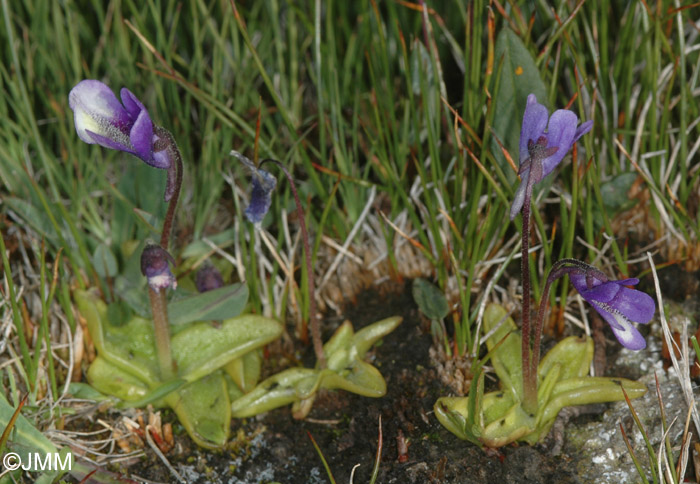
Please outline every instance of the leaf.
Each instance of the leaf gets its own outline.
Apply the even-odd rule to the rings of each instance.
[[[364,396],[376,398],[386,395],[386,383],[379,370],[370,364],[360,360],[355,360],[344,372],[335,372],[328,370],[322,376],[321,387],[328,389],[341,389]]]
[[[158,407],[163,406],[162,399],[184,386],[187,382],[183,379],[175,379],[160,385],[149,392],[140,399],[132,401],[127,404],[123,403],[118,406],[120,408],[126,408],[137,407],[142,408],[151,405]]]
[[[637,201],[629,198],[629,192],[633,184],[637,178],[637,174],[632,172],[621,173],[609,180],[601,184],[601,196],[603,203],[603,207],[608,217],[612,218],[619,213],[629,209],[635,205]],[[593,211],[594,228],[598,230],[602,227],[603,219],[600,208],[597,204],[594,204]]]
[[[489,304],[484,314],[484,323],[483,330],[485,334],[489,333],[493,328],[498,327],[494,334],[486,341],[489,351],[502,341],[493,353],[491,360],[495,371],[498,376],[501,388],[511,393],[519,399],[522,399],[522,377],[521,338],[520,333],[512,318],[507,317],[507,313],[502,306],[495,304]]]
[[[194,321],[217,321],[236,317],[243,311],[248,299],[248,287],[244,284],[237,283],[213,290],[179,299],[168,304],[168,313],[171,327],[175,331],[181,326]]]
[[[160,406],[164,403],[172,407],[190,435],[198,445],[209,448],[221,448],[228,438],[231,413],[229,392],[223,372],[217,370],[234,359],[245,359],[246,354],[279,337],[283,329],[277,321],[257,315],[244,315],[224,320],[219,328],[207,322],[195,323],[183,329],[171,339],[172,355],[178,369],[178,379],[166,382],[160,382],[151,320],[136,317],[117,327],[106,318],[107,307],[97,296],[87,291],[76,291],[74,295],[81,313],[86,320],[98,354],[88,370],[88,379],[97,390],[118,397],[132,406],[153,403]]]
[[[160,231],[155,227],[161,226],[160,220],[158,217],[146,211],[136,207],[132,210],[137,217],[148,229],[150,233],[156,234]]]
[[[630,189],[637,178],[637,174],[632,172],[621,173],[601,185],[601,193],[605,209],[612,215],[618,211],[627,209],[636,204],[636,200],[631,200],[628,195]]]
[[[166,402],[175,412],[188,433],[197,444],[205,448],[218,449],[224,446],[228,441],[231,417],[231,408],[225,381],[222,372],[218,371],[185,386],[176,392],[170,393],[166,398]]]
[[[557,343],[542,359],[539,364],[538,373],[540,379],[544,379],[554,365],[559,365],[561,369],[561,373],[558,379],[563,380],[576,377],[583,377],[588,375],[590,364],[593,358],[594,351],[594,347],[592,339],[587,337],[578,338],[580,337],[571,336],[564,339]]]
[[[208,254],[211,253],[212,249],[210,245],[200,240],[198,240],[191,243],[181,252],[180,256],[184,259],[195,258],[199,259]],[[206,237],[220,248],[225,248],[233,244],[236,238],[236,234],[235,229],[232,228],[211,236]]]
[[[395,329],[402,320],[402,317],[391,317],[372,324],[355,333],[349,320],[342,324],[324,346],[328,366],[325,370],[305,368],[292,368],[272,376],[259,384],[249,393],[232,402],[232,416],[239,418],[244,418],[292,403],[294,418],[303,418],[309,413],[318,388],[341,389],[369,397],[380,397],[386,393],[386,383],[379,370],[362,360],[368,349],[382,337]]]
[[[472,381],[469,397],[445,397],[438,399],[434,407],[437,418],[445,427],[460,438],[491,447],[500,447],[516,440],[524,441],[533,444],[539,442],[549,431],[560,410],[568,406],[624,400],[622,386],[631,398],[641,397],[646,391],[646,386],[641,383],[620,378],[587,377],[593,354],[593,341],[588,337],[568,337],[561,341],[545,355],[538,368],[538,410],[535,416],[530,415],[522,409],[521,403],[520,337],[511,318],[506,318],[507,314],[503,307],[491,303],[484,313],[484,332],[488,333],[495,328],[494,334],[486,341],[494,368],[500,380],[500,386],[507,391],[491,392],[482,396],[480,405],[471,402],[479,399],[480,386]],[[489,354],[475,365],[475,379]]]
[[[470,432],[467,424],[468,408],[468,398],[462,397],[440,397],[434,405],[434,411],[438,420],[442,425],[459,438],[463,440],[469,440],[477,445],[481,445],[476,436]]]
[[[237,358],[230,361],[224,368],[235,384],[243,393],[247,393],[251,391],[259,381],[262,364],[262,355],[260,350],[256,350],[245,354],[241,358]]]
[[[495,110],[492,127],[500,140],[508,150],[516,164],[519,163],[519,141],[522,121],[528,95],[534,93],[540,103],[545,104],[546,97],[546,89],[530,52],[525,46],[520,38],[509,28],[504,27],[499,34],[496,42],[495,53],[495,58],[498,63],[502,60],[501,74],[498,91],[494,94]],[[492,150],[499,164],[510,180],[515,181],[515,174],[508,164],[494,138],[492,142]]]
[[[34,229],[51,242],[55,244],[59,241],[58,236],[49,218],[43,210],[39,210],[28,201],[14,197],[5,197],[2,202],[13,210]],[[68,230],[64,230],[63,235],[66,241],[72,240]]]
[[[93,392],[97,391],[99,395],[112,395],[125,402],[133,402],[145,398],[149,391],[149,385],[130,373],[113,364],[101,356],[97,356],[93,361],[88,369],[87,376],[89,381],[93,388]],[[85,394],[85,390],[80,393]]]
[[[190,382],[200,378],[223,366],[230,361],[266,344],[275,339],[282,333],[282,327],[277,321],[257,315],[248,314],[224,320],[220,327],[214,327],[208,322],[196,323],[184,329],[171,338],[171,350],[178,369],[178,376]],[[85,291],[76,291],[75,296],[80,312],[87,321],[88,327],[99,356],[145,383],[151,388],[159,381],[159,372],[157,363],[152,321],[137,317],[120,326],[113,325],[106,319],[107,307],[95,294]]]
[[[446,317],[449,311],[449,306],[445,296],[439,288],[422,278],[418,278],[414,280],[412,287],[412,295],[421,312],[429,319],[439,321]]]
[[[99,356],[126,372],[151,386],[159,379],[159,373],[156,356],[153,326],[151,321],[138,317],[134,317],[125,324],[118,326],[112,325],[107,318],[107,306],[95,295],[86,291],[76,291],[75,296],[80,312],[86,320],[90,334]]]
[[[87,383],[79,382],[72,382],[69,386],[67,393],[78,399],[92,400],[98,402],[108,400],[110,399],[110,397],[99,391]]]
[[[291,368],[276,374],[259,383],[255,389],[249,393],[232,402],[232,416],[236,418],[250,417],[294,402],[309,396],[302,393],[300,389],[314,390],[318,387],[319,371],[309,368]]]
[[[500,447],[512,442],[532,433],[535,428],[535,418],[530,416],[524,411],[519,403],[512,406],[501,418],[485,426],[482,434],[481,441],[489,447]]]
[[[5,450],[19,454],[22,462],[29,462],[28,455],[31,453],[36,453],[43,456],[55,454],[58,450],[54,444],[49,440],[25,417],[20,413],[15,420],[10,440]],[[4,430],[9,423],[15,413],[15,409],[9,404],[4,394],[0,394],[0,427]],[[36,482],[42,482],[51,483],[60,473],[56,470],[44,472],[40,475],[34,477]],[[61,463],[65,457],[65,450],[62,450]],[[11,478],[6,482],[14,482]],[[8,473],[11,477],[14,473]],[[18,474],[21,475],[21,468]],[[72,455],[68,458],[73,459]]]
[[[643,396],[647,392],[646,384],[622,378],[602,377],[581,377],[563,380],[556,384],[546,406],[538,411],[538,421],[536,431],[523,440],[532,443],[536,443],[548,433],[561,409],[569,406],[611,402],[625,400],[622,391],[623,386],[630,399]]]
[[[394,316],[379,321],[366,326],[355,333],[352,343],[357,352],[358,358],[363,358],[368,350],[380,339],[392,332],[401,323],[403,318],[398,316]]]
[[[439,422],[446,428],[460,439],[469,441],[480,447],[483,446],[479,439],[481,433],[478,425],[470,425],[469,410],[469,399],[466,397],[441,397],[436,402],[434,406],[434,412]]]
[[[224,373],[224,379],[225,379],[228,392],[229,401],[233,402],[237,399],[243,396],[244,394],[228,373]]]
[[[118,272],[118,267],[116,258],[108,245],[104,243],[99,243],[95,249],[92,256],[92,263],[95,270],[101,278],[109,277],[111,278],[116,276]]]
[[[233,318],[224,320],[220,327],[214,327],[209,323],[197,323],[176,334],[171,341],[172,352],[178,368],[178,376],[188,381],[194,381],[222,367],[232,360],[240,357],[278,338],[282,332],[282,326],[275,320],[258,315],[246,314]]]

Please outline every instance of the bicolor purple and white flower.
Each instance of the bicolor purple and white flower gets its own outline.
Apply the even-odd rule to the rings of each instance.
[[[586,271],[573,270],[568,272],[572,283],[581,296],[590,303],[609,325],[619,342],[628,349],[635,350],[640,350],[646,347],[646,342],[633,323],[645,324],[650,322],[655,312],[655,304],[652,298],[647,294],[625,286],[636,285],[640,282],[636,277],[623,280],[608,280],[606,276],[598,270]]]
[[[170,264],[175,265],[175,261],[171,255],[159,245],[149,244],[144,249],[141,256],[141,272],[147,279],[148,285],[156,292],[170,287],[174,289],[177,287],[177,281],[170,269]]]
[[[543,105],[538,103],[535,94],[530,94],[527,99],[527,103],[522,123],[519,147],[520,164],[519,171],[521,182],[516,192],[510,212],[510,219],[513,220],[522,209],[525,201],[529,179],[532,174],[531,186],[537,183],[554,170],[578,139],[592,128],[593,121],[588,121],[578,126],[578,117],[571,111],[563,109],[556,110],[550,117],[547,108]]]
[[[118,150],[133,154],[151,166],[162,169],[169,169],[172,164],[167,148],[166,141],[159,136],[143,103],[125,87],[121,89],[121,104],[107,85],[97,80],[82,80],[69,92],[69,105],[74,113],[75,128],[81,140],[89,144],[97,144],[107,148]]]

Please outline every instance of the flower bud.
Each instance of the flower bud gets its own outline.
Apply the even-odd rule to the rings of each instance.
[[[205,264],[198,271],[195,278],[195,283],[197,290],[201,293],[209,291],[223,287],[224,283],[221,273],[211,264]]]
[[[159,246],[154,244],[149,244],[144,248],[141,258],[141,270],[143,275],[147,277],[148,284],[153,290],[157,292],[161,289],[172,287],[174,290],[177,286],[177,280],[172,273],[169,264],[176,265],[173,257],[165,250]]]

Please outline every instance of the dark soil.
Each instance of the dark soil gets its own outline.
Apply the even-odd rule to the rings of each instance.
[[[455,437],[440,425],[431,410],[438,396],[450,394],[450,390],[441,383],[429,360],[431,336],[423,331],[423,324],[408,289],[384,297],[370,291],[361,295],[356,304],[347,308],[346,317],[352,321],[356,329],[386,317],[399,314],[404,317],[403,323],[367,356],[379,368],[387,381],[388,393],[384,398],[371,399],[344,392],[323,392],[315,402],[309,417],[302,421],[293,419],[289,408],[281,408],[254,419],[232,421],[232,434],[237,437],[229,450],[217,454],[194,448],[185,435],[177,437],[179,446],[167,456],[171,463],[189,482],[262,483],[324,483],[330,482],[309,435],[315,439],[338,483],[348,483],[353,469],[358,463],[353,483],[369,483],[377,450],[379,417],[382,423],[383,445],[377,483],[569,483],[578,483],[570,456],[551,454],[552,442],[532,447],[511,445],[496,451],[480,449]],[[158,482],[175,482],[174,478],[151,452],[148,459],[121,471]]]

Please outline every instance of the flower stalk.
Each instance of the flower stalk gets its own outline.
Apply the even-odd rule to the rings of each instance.
[[[170,203],[164,220],[159,246],[149,245],[143,250],[141,263],[142,271],[148,280],[149,295],[154,323],[155,339],[162,379],[167,380],[173,376],[173,361],[171,356],[169,327],[165,289],[177,285],[168,265],[175,262],[167,251],[183,177],[183,165],[180,152],[171,133],[164,128],[153,123],[147,110],[141,101],[125,87],[120,91],[121,103],[107,85],[97,80],[82,80],[69,92],[69,104],[74,113],[75,128],[80,139],[89,144],[94,144],[132,154],[154,168],[167,170],[167,179],[164,200]]]
[[[160,373],[161,379],[165,381],[172,379],[175,373],[175,365],[172,356],[170,341],[170,333],[166,299],[164,290],[157,291],[149,286],[148,290],[154,325],[154,334]]]
[[[521,264],[523,297],[522,302],[522,343],[523,409],[531,415],[537,414],[537,370],[539,362],[539,340],[541,336],[541,329],[531,327],[530,316],[530,290],[529,252],[530,218],[531,202],[534,185],[554,170],[577,140],[592,128],[592,120],[578,126],[578,118],[572,111],[557,109],[550,118],[546,107],[538,103],[535,96],[531,93],[528,97],[523,120],[519,145],[521,162],[519,172],[521,183],[517,190],[510,212],[511,221],[521,212],[523,217],[522,223]]]
[[[309,309],[309,321],[311,328],[313,348],[318,362],[321,369],[326,368],[326,363],[321,336],[320,323],[316,312],[315,285],[310,246],[308,233],[305,221],[305,212],[301,203],[293,178],[285,166],[279,161],[272,159],[266,159],[261,161],[260,166],[267,162],[271,162],[275,164],[282,170],[289,182],[297,209],[300,215],[299,217],[301,236],[303,244],[307,274]],[[306,335],[302,334],[302,339],[306,339]]]
[[[521,328],[522,334],[521,346],[523,379],[523,408],[529,413],[534,415],[537,410],[537,368],[535,364],[533,372],[533,358],[531,348],[530,331],[530,294],[531,290],[530,283],[529,256],[529,241],[530,199],[532,191],[532,182],[534,178],[531,175],[528,179],[522,211],[523,218],[522,223],[521,262],[522,290],[522,324]],[[538,344],[538,340],[534,339],[535,348]]]
[[[309,321],[311,328],[313,348],[318,362],[321,369],[326,368],[326,361],[321,337],[320,324],[316,311],[315,286],[309,237],[305,221],[305,212],[297,191],[295,183],[290,173],[282,163],[274,159],[264,159],[258,165],[237,151],[233,150],[229,154],[235,157],[252,172],[251,194],[249,203],[245,210],[245,215],[256,227],[260,225],[271,204],[271,193],[276,188],[277,182],[275,177],[261,167],[266,162],[274,163],[282,170],[290,185],[297,209],[300,215],[299,220],[307,273],[309,308]],[[307,326],[303,324],[300,337],[307,344],[308,338],[306,331]]]
[[[154,144],[155,151],[166,151],[168,159],[172,161],[171,165],[168,169],[165,195],[165,199],[169,204],[164,221],[161,236],[160,245],[166,250],[168,250],[169,240],[172,230],[175,212],[179,199],[183,178],[183,165],[181,153],[171,133],[161,126],[154,125],[154,131],[159,138]]]
[[[170,238],[173,228],[174,217],[180,195],[183,177],[183,164],[180,151],[171,133],[163,127],[154,125],[154,131],[158,139],[154,144],[155,152],[166,151],[166,156],[172,162],[168,170],[165,194],[165,198],[169,203],[161,232],[160,247],[167,254]],[[175,366],[171,351],[170,338],[170,329],[167,308],[167,304],[165,288],[155,291],[149,283],[149,298],[154,324],[154,333],[161,377],[164,381],[171,379],[175,373]],[[175,278],[173,277],[172,287],[176,286]]]

